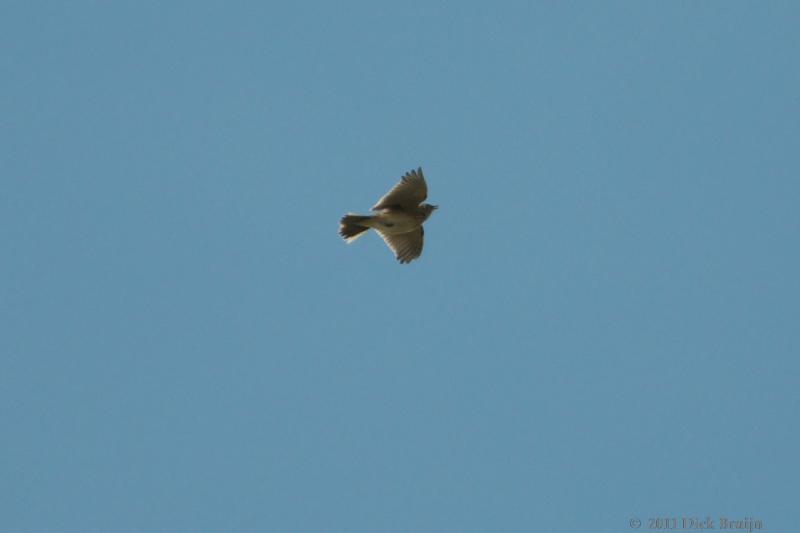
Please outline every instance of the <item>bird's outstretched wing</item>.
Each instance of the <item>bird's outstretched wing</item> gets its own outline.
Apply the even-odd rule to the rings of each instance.
[[[389,248],[395,253],[397,260],[401,263],[408,263],[421,255],[424,241],[424,229],[421,227],[416,230],[406,233],[390,235],[378,230],[379,235],[381,236]]]
[[[423,174],[422,169],[418,168],[405,174],[399,182],[371,208],[374,211],[390,208],[395,208],[412,209],[416,207],[427,198],[427,186]]]

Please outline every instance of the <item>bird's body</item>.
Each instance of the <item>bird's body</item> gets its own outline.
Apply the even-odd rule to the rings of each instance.
[[[422,253],[424,230],[422,225],[437,207],[427,204],[420,204],[427,196],[427,188],[421,168],[404,175],[400,182],[378,201],[372,210],[378,212],[374,215],[364,215],[348,214],[341,219],[339,233],[349,244],[370,229],[376,230],[396,256],[401,263],[406,263],[419,257]]]
[[[400,210],[387,209],[377,214],[369,216],[353,215],[346,215],[342,220],[342,224],[352,224],[367,229],[371,228],[390,235],[396,235],[410,232],[419,228],[425,220],[418,214],[414,214]],[[364,233],[359,232],[356,238]]]

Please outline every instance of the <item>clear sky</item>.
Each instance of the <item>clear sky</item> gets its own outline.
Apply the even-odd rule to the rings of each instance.
[[[0,530],[11,533],[77,532],[622,532],[653,517],[758,519],[773,533],[797,531],[800,433],[800,282],[800,67],[800,8],[796,2],[163,2],[46,2],[7,0],[0,7],[0,245]],[[401,266],[374,233],[348,246],[337,236],[338,217],[349,211],[364,212],[406,172],[422,165],[436,211],[428,222],[423,257]]]

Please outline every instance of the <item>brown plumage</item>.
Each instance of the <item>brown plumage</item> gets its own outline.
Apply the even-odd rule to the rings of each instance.
[[[424,242],[424,233],[423,224],[438,206],[421,203],[427,198],[427,187],[421,167],[405,174],[400,181],[371,208],[378,213],[370,216],[350,214],[344,216],[340,222],[339,234],[349,243],[361,236],[369,229],[375,229],[395,255],[400,263],[407,263],[421,256]]]

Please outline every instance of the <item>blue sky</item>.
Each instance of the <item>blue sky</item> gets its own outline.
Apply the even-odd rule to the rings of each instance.
[[[753,517],[775,532],[796,528],[800,397],[798,206],[800,135],[799,7],[794,2],[500,2],[306,2],[6,2],[0,8],[2,191],[0,198],[0,421],[0,529],[11,532],[325,531],[338,532],[629,531],[630,518],[673,517]],[[411,265],[399,265],[375,234],[347,247],[337,235],[337,219],[347,211],[365,211],[409,169],[423,166],[432,202],[441,206],[427,224],[425,253]]]

